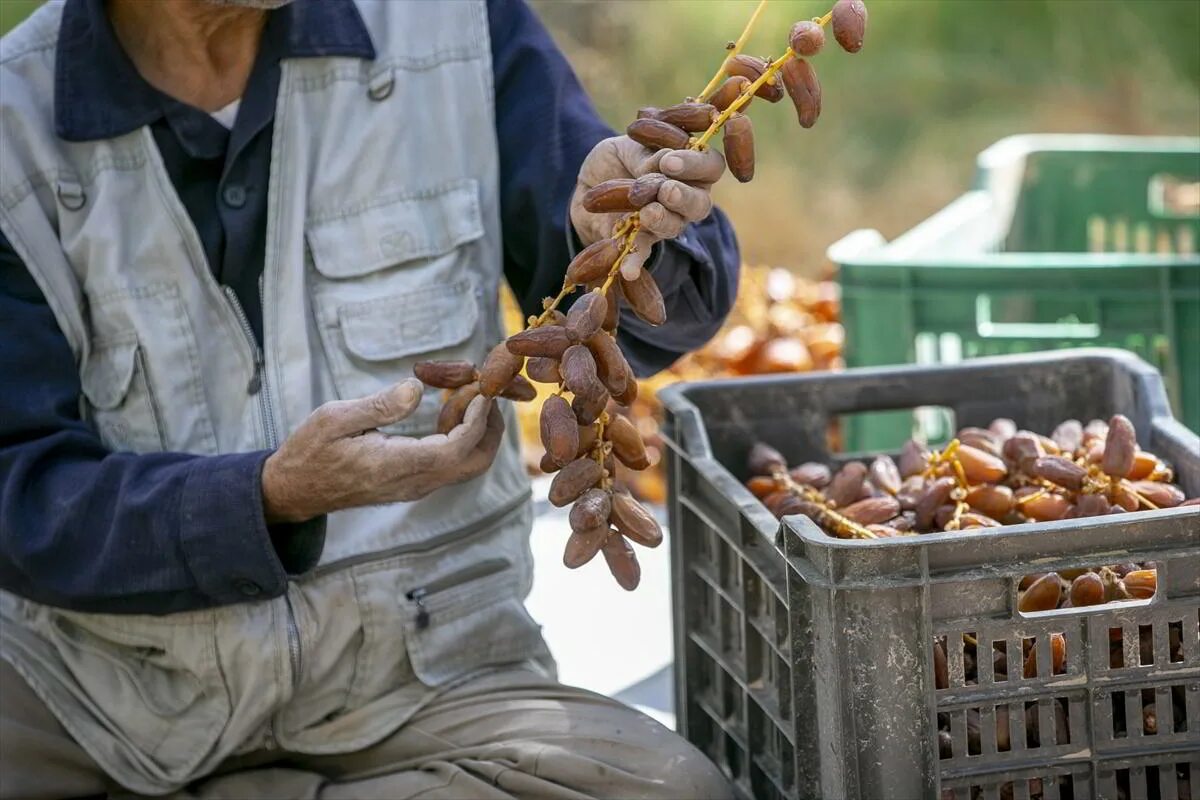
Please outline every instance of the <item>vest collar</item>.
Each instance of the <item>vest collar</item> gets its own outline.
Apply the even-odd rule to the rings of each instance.
[[[119,137],[170,114],[174,107],[183,105],[153,87],[142,78],[120,44],[105,11],[104,0],[67,0],[62,17],[55,62],[55,123],[57,136],[68,141],[87,141]],[[258,61],[339,56],[375,59],[375,51],[369,34],[353,0],[299,0],[271,13],[267,28],[277,28],[274,36],[265,31]]]

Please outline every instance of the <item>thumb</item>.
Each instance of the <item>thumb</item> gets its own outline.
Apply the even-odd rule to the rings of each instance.
[[[355,435],[404,420],[416,410],[422,398],[422,383],[414,378],[409,378],[371,395],[353,400],[328,403],[329,431],[335,438]]]

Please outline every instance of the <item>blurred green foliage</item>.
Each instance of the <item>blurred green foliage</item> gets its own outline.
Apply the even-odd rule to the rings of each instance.
[[[1200,135],[1200,3],[1195,0],[867,0],[871,18],[864,51],[851,57],[831,42],[814,61],[824,87],[824,114],[814,129],[802,132],[787,101],[772,107],[758,100],[751,107],[759,150],[757,177],[747,186],[724,180],[717,188],[718,199],[737,224],[747,260],[785,265],[812,273],[823,268],[825,246],[851,229],[868,226],[894,237],[945,204],[968,186],[976,153],[1004,135],[1028,132],[1090,132]],[[699,91],[721,62],[725,42],[736,37],[755,6],[754,0],[532,0],[606,119],[620,130],[641,104],[665,105]],[[790,22],[824,13],[829,0],[772,0],[746,52],[766,56],[782,52]],[[8,29],[38,4],[36,0],[0,0],[0,32]]]

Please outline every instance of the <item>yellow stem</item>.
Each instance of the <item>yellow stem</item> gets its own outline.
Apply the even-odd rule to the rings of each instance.
[[[616,278],[620,274],[620,269],[624,259],[634,248],[634,240],[640,227],[636,222],[625,234],[626,238],[621,251],[609,273],[601,287],[601,292],[607,294]]]
[[[796,55],[789,47],[784,55],[772,62],[760,77],[745,88],[741,94],[715,119],[709,127],[688,149],[702,150],[715,133],[726,123],[731,116],[747,104],[759,88],[768,82],[772,81],[780,69]]]
[[[733,47],[727,53],[721,65],[697,98],[698,102],[705,102],[717,88],[726,74],[726,65],[730,59],[739,54],[748,40],[761,15],[767,4],[768,0],[760,0],[759,3]]]
[[[847,518],[830,508],[827,500],[822,493],[798,483],[785,471],[781,470],[773,475],[777,483],[782,485],[793,494],[807,501],[820,506],[823,510],[837,526],[849,533],[848,538],[877,539],[877,535],[859,524]]]

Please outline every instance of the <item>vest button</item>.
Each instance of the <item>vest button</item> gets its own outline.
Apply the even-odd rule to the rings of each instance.
[[[241,594],[250,597],[259,595],[262,591],[260,586],[254,582],[248,579],[238,579],[233,582],[235,587]]]
[[[224,188],[222,195],[224,202],[229,206],[235,208],[240,208],[244,206],[247,198],[245,188],[238,184],[230,184]]]

